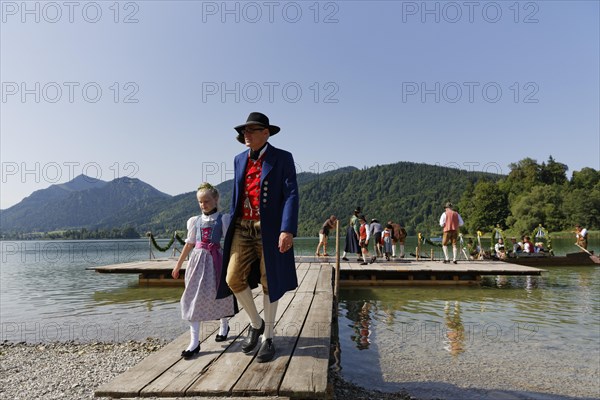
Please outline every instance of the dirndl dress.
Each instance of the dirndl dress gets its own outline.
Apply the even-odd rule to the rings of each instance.
[[[354,217],[347,228],[346,233],[345,247],[344,250],[347,253],[353,253],[360,254],[361,250],[358,239],[354,230],[353,223],[355,217]]]
[[[391,232],[385,232],[384,230],[383,237],[383,252],[385,253],[392,254],[392,241]]]
[[[216,299],[217,291],[220,280],[222,265],[222,250],[220,244],[220,240],[223,235],[223,221],[224,217],[220,212],[215,214],[193,217],[188,220],[188,236],[185,243],[195,243],[195,248],[191,251],[185,273],[185,289],[181,298],[181,307],[182,319],[189,321],[203,321],[214,320],[234,315],[234,300],[232,295],[222,299]],[[229,215],[224,216],[229,220]]]

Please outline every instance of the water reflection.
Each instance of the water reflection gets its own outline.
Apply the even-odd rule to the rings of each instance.
[[[356,347],[360,350],[365,350],[369,348],[371,331],[370,327],[371,325],[371,309],[372,303],[365,301],[359,308],[357,303],[350,303],[347,308],[348,312],[347,317],[353,322],[351,326],[354,332],[350,337],[351,340],[356,343]]]
[[[455,301],[453,307],[451,307],[450,302],[446,301],[444,309],[445,315],[446,333],[445,331],[446,339],[444,342],[444,349],[448,351],[452,356],[457,356],[465,351],[465,329],[460,314],[460,305],[458,301]]]

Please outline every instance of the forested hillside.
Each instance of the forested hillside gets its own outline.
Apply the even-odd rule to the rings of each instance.
[[[474,234],[478,231],[489,232],[497,225],[516,234],[529,233],[541,223],[550,231],[570,230],[577,222],[590,229],[600,229],[600,172],[591,168],[574,171],[571,180],[567,178],[568,167],[550,157],[545,163],[528,158],[511,164],[508,176],[474,172],[432,165],[404,162],[361,169],[347,167],[321,174],[307,173],[298,174],[300,201],[299,236],[316,236],[321,225],[332,214],[338,216],[344,228],[355,207],[360,206],[368,220],[375,218],[383,223],[389,220],[402,223],[411,235],[421,232],[426,235],[437,235],[442,233],[438,223],[445,202],[452,201],[466,222],[462,232]],[[55,231],[42,237],[61,238],[60,229],[69,232],[62,237],[105,237],[111,232],[117,232],[116,237],[131,237],[151,230],[155,235],[170,236],[174,230],[185,233],[187,218],[200,213],[194,191],[174,196],[167,195],[136,179],[122,179],[109,182],[98,182],[91,186],[75,185],[73,181],[63,185],[68,191],[55,186],[34,193],[20,203],[2,212],[2,234],[5,238],[18,237],[22,233]],[[221,194],[221,209],[229,211],[233,181],[229,180],[217,186]]]

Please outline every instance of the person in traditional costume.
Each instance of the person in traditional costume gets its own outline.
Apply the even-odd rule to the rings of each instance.
[[[183,262],[190,256],[185,271],[185,288],[181,298],[181,314],[183,319],[188,321],[190,325],[190,342],[188,346],[181,354],[186,359],[200,352],[199,334],[200,330],[200,322],[220,319],[219,333],[215,337],[216,342],[225,341],[229,332],[228,318],[236,313],[236,307],[233,296],[228,296],[221,299],[216,298],[222,267],[222,251],[220,245],[220,241],[228,227],[230,222],[230,214],[221,214],[218,210],[219,193],[212,185],[205,183],[198,188],[197,197],[202,213],[198,216],[191,217],[187,222],[187,236],[186,241],[176,265],[172,272],[172,278],[178,279]]]
[[[342,257],[343,261],[349,261],[347,255],[352,253],[357,254],[357,261],[363,261],[361,253],[361,249],[359,243],[359,232],[360,224],[358,218],[362,211],[361,207],[356,207],[352,216],[349,221],[349,223],[346,232],[345,248]]]
[[[251,112],[244,124],[235,127],[238,141],[250,149],[237,155],[234,160],[234,180],[231,209],[232,221],[225,237],[223,267],[219,289],[218,298],[223,298],[233,293],[249,319],[248,335],[241,347],[242,353],[251,354],[263,336],[255,359],[260,363],[271,361],[275,357],[274,328],[278,302],[284,293],[298,287],[292,239],[297,235],[299,199],[295,165],[292,154],[268,144],[269,139],[280,131],[279,126],[271,125],[267,116],[258,112]],[[251,290],[262,284],[263,318],[259,315]]]
[[[448,202],[445,205],[445,212],[441,215],[439,223],[443,228],[442,247],[444,255],[444,263],[450,263],[448,252],[448,243],[452,242],[453,254],[453,263],[457,265],[457,257],[458,251],[457,244],[459,229],[464,223],[458,212],[454,211],[452,203]]]

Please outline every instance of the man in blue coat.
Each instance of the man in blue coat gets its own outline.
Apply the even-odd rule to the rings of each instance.
[[[292,154],[268,144],[268,139],[279,132],[281,128],[270,124],[267,115],[253,111],[245,123],[234,128],[238,133],[237,140],[246,145],[250,149],[237,155],[234,161],[234,182],[231,213],[232,221],[226,234],[223,257],[223,266],[218,298],[225,297],[232,292],[247,314],[251,325],[242,347],[243,353],[251,353],[257,345],[261,334],[263,339],[257,355],[257,362],[266,362],[273,359],[275,352],[273,341],[273,330],[278,301],[285,292],[298,287],[293,250],[293,238],[297,233],[299,202],[295,166]],[[256,287],[259,281],[263,287],[264,320],[260,318],[250,289]]]

